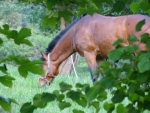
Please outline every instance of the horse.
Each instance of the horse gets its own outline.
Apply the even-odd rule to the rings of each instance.
[[[86,59],[90,72],[93,83],[98,79],[99,75],[100,74],[94,75],[93,72],[98,69],[98,65],[102,60],[106,59],[109,52],[115,48],[112,44],[119,39],[123,39],[122,40],[121,46],[126,46],[130,44],[128,41],[128,37],[132,35],[136,36],[140,41],[141,34],[146,33],[150,34],[150,17],[144,15],[138,14],[131,15],[117,16],[106,16],[95,13],[92,16],[87,14],[74,21],[64,30],[57,35],[48,46],[46,53],[41,53],[43,61],[46,63],[42,66],[45,72],[45,76],[42,78],[45,82],[50,84],[58,74],[58,69],[60,64],[71,55],[75,52],[77,52]],[[131,44],[139,46],[139,50],[146,51],[146,45],[139,41],[138,42],[134,42]],[[143,21],[141,20],[145,19],[145,24],[142,26],[141,31],[136,31],[135,28],[138,22]]]

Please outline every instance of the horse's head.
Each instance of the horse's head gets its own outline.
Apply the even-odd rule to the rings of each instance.
[[[50,85],[50,84],[53,80],[55,76],[54,76],[50,70],[50,62],[49,55],[47,55],[43,53],[41,53],[42,55],[42,59],[44,63],[42,66],[42,67],[44,71],[45,75],[41,75],[41,76],[38,81],[39,86],[46,86]]]

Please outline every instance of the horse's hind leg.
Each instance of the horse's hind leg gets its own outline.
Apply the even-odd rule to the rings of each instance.
[[[85,56],[86,62],[87,62],[90,69],[91,76],[93,83],[96,82],[99,77],[99,74],[95,75],[94,76],[94,71],[98,69],[97,63],[96,60],[96,56],[94,52],[89,52],[85,51],[84,54],[84,58]]]

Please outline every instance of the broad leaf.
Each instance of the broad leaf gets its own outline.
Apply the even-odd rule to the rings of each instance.
[[[59,106],[60,110],[62,110],[71,106],[71,104],[67,102],[63,101],[64,102],[59,102]]]
[[[132,35],[128,38],[129,43],[130,42],[134,42],[138,41],[138,38],[136,36]]]
[[[55,100],[56,99],[56,95],[55,94],[47,93],[43,93],[41,97],[41,99],[45,102],[50,102]]]
[[[32,105],[30,105],[32,104],[28,102],[24,104],[21,106],[20,112],[23,113],[33,113],[33,111],[38,107],[36,107]]]
[[[113,61],[118,60],[119,60],[121,56],[124,52],[124,49],[122,48],[118,48],[109,52],[108,57],[110,60],[115,60]]]
[[[73,113],[83,113],[85,112],[80,110],[74,109],[73,109]]]
[[[141,31],[142,27],[146,22],[145,21],[147,20],[144,19],[140,21],[139,21],[136,26],[136,31]]]
[[[119,104],[116,109],[117,113],[127,113],[127,111],[124,105],[123,104]]]
[[[113,111],[115,107],[114,104],[106,102],[104,104],[104,108],[107,112],[108,113],[112,113],[112,111]]]
[[[64,82],[62,82],[59,84],[61,92],[64,92],[69,90],[73,87],[72,86]]]
[[[6,75],[4,76],[0,76],[0,82],[4,85],[10,88],[12,88],[12,81],[15,80],[13,77]]]
[[[5,111],[10,112],[11,112],[11,104],[5,101],[0,99],[0,105]]]
[[[41,97],[43,96],[40,94],[36,94],[33,99],[33,105],[40,108],[44,108],[47,104],[47,102],[43,101]]]
[[[112,44],[113,46],[117,46],[121,44],[123,41],[122,39],[119,39]]]
[[[133,13],[135,13],[139,10],[140,4],[137,2],[133,2],[130,4],[130,8]]]

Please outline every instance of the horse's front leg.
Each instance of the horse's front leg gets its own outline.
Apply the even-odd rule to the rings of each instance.
[[[85,51],[84,54],[84,56],[88,65],[90,70],[91,76],[93,83],[96,82],[99,77],[99,74],[95,75],[94,76],[94,71],[98,69],[97,63],[96,60],[96,54],[93,52],[89,52]]]

